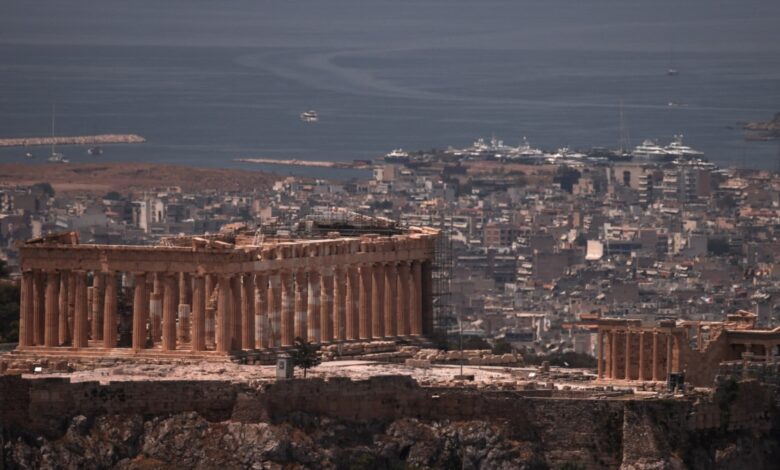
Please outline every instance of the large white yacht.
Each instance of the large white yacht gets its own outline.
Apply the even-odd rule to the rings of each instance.
[[[536,148],[532,148],[527,138],[524,136],[521,144],[516,149],[518,157],[529,158],[540,158],[544,156],[544,152],[541,150]]]
[[[683,144],[683,134],[674,135],[674,140],[668,145],[664,149],[668,155],[677,158],[682,158],[686,159],[703,157],[704,153]]]
[[[632,153],[635,158],[660,159],[665,159],[668,155],[665,149],[657,144],[655,141],[648,139],[643,141],[641,145],[636,146]]]
[[[386,161],[390,161],[409,158],[409,153],[400,148],[398,148],[390,152],[385,155],[385,159]]]

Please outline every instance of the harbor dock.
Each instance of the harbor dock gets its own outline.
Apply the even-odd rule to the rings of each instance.
[[[21,138],[0,138],[0,148],[7,147],[20,147],[37,146],[60,145],[94,145],[117,144],[129,144],[142,143],[147,140],[139,135],[131,134],[102,134],[100,135],[78,136],[31,137]]]

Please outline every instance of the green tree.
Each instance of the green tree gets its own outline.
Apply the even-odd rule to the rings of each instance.
[[[315,367],[321,363],[321,355],[319,350],[319,346],[315,346],[299,337],[296,337],[294,341],[295,343],[295,348],[292,353],[293,362],[295,367],[303,368],[304,374],[305,379],[309,368]]]
[[[480,337],[468,335],[463,337],[463,350],[482,350],[491,349],[490,345],[488,344],[486,340]]]
[[[55,192],[51,184],[47,182],[38,183],[34,184],[31,188],[33,192],[40,192],[50,197],[54,197]]]
[[[492,350],[493,355],[500,355],[507,354],[512,352],[512,347],[510,343],[503,339],[495,340]]]

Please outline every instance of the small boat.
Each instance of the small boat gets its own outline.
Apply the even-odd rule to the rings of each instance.
[[[308,123],[313,123],[318,122],[319,119],[316,111],[312,110],[308,110],[300,114],[300,117],[301,121]]]
[[[88,155],[94,156],[98,156],[103,154],[103,150],[100,146],[96,146],[94,147],[90,147],[87,151]]]
[[[26,158],[34,158],[34,155],[30,152],[26,152],[25,155]]]
[[[675,76],[679,75],[679,71],[675,68],[669,68],[667,71],[667,75],[670,76]]]
[[[49,155],[48,162],[53,163],[69,163],[69,160],[65,159],[62,153],[53,152],[50,156]]]

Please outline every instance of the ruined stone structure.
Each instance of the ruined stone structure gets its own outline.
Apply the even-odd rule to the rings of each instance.
[[[738,360],[770,362],[776,360],[780,343],[780,328],[769,330],[755,328],[756,316],[749,312],[739,312],[728,316],[725,322],[705,322],[664,320],[653,326],[642,325],[641,320],[600,318],[593,321],[592,328],[597,331],[597,370],[599,379],[639,381],[665,381],[671,373],[684,372],[687,381],[695,385],[711,386],[721,364]]]
[[[432,266],[437,230],[414,228],[393,236],[364,235],[357,238],[334,235],[323,239],[276,239],[259,244],[250,237],[233,237],[231,243],[212,238],[168,239],[160,246],[82,245],[70,234],[31,241],[21,246],[22,291],[19,350],[63,353],[97,351],[114,354],[225,355],[239,351],[290,347],[298,337],[316,344],[429,335],[432,331]]]

